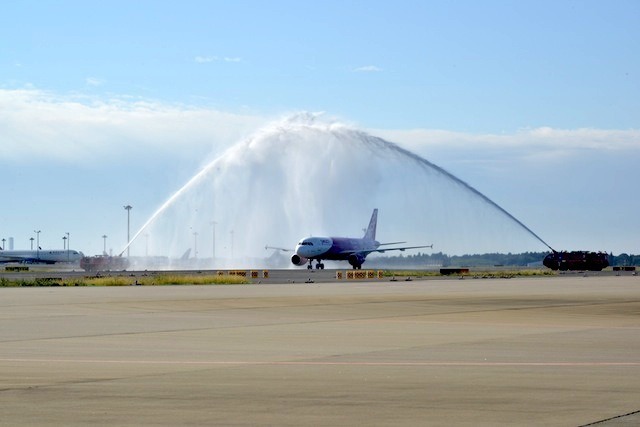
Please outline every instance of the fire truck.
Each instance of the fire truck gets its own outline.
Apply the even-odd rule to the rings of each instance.
[[[609,266],[609,260],[606,252],[574,251],[569,252],[567,251],[553,251],[544,258],[543,265],[553,270],[567,271],[568,270],[580,270],[599,271]]]
[[[129,264],[127,258],[120,256],[116,257],[105,255],[97,255],[92,257],[83,257],[80,261],[80,267],[89,272],[106,271],[117,271],[126,270]]]

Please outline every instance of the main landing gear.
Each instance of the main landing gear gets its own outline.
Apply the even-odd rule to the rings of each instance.
[[[325,266],[324,265],[321,261],[322,260],[317,260],[316,269],[324,269]],[[308,270],[312,270],[313,269],[312,262],[314,261],[310,259],[307,268]]]

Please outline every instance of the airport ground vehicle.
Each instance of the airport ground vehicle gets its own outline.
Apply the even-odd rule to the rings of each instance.
[[[118,257],[103,255],[97,255],[99,256],[87,257],[83,257],[80,261],[80,267],[86,271],[90,272],[105,271],[114,271],[127,269],[129,263],[128,262],[127,258],[118,256]]]
[[[553,270],[567,271],[568,270],[580,270],[599,271],[609,266],[608,254],[604,252],[576,251],[567,252],[569,251],[553,251],[544,258],[543,265]]]

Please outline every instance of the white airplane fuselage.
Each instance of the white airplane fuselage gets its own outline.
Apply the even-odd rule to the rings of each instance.
[[[370,252],[376,250],[380,245],[378,241],[362,238],[328,237],[309,237],[301,240],[296,246],[295,251],[296,255],[307,260],[313,259],[320,260],[353,260],[356,266],[361,265],[364,260],[365,255],[357,256],[363,252]]]
[[[29,263],[42,263],[51,264],[61,262],[78,262],[83,256],[82,252],[74,250],[45,250],[0,250],[0,263],[16,262]]]

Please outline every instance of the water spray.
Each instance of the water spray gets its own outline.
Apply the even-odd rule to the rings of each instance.
[[[369,138],[374,138],[378,140],[381,145],[386,145],[403,154],[420,164],[424,167],[428,167],[436,170],[479,197],[486,202],[514,221],[534,237],[546,246],[553,252],[556,251],[528,227],[506,210],[479,191],[464,181],[440,167],[432,163],[416,154],[411,152],[381,138],[366,136]]]
[[[380,207],[382,228],[394,240],[432,240],[439,232],[441,237],[436,246],[442,249],[449,242],[465,249],[480,245],[495,245],[504,250],[506,241],[524,232],[553,251],[546,242],[509,212],[467,183],[418,155],[385,140],[337,123],[320,122],[316,115],[302,114],[274,123],[235,145],[204,167],[157,209],[124,247],[121,254],[147,229],[153,229],[165,252],[182,253],[189,245],[192,232],[202,233],[214,219],[221,226],[223,236],[239,254],[258,248],[264,251],[264,244],[287,248],[305,234],[357,235],[372,208]],[[507,223],[512,224],[513,232],[506,232]]]

